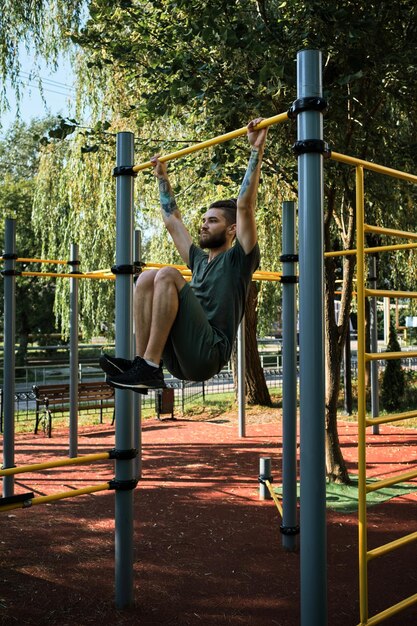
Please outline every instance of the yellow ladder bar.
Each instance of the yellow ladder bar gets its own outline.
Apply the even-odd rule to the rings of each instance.
[[[412,471],[406,472],[402,474],[397,475],[394,477],[381,480],[375,483],[367,484],[366,489],[367,493],[373,492],[390,486],[398,484],[405,481],[411,480],[417,476],[417,469]]]
[[[415,594],[377,614],[365,622],[361,622],[360,626],[373,626],[380,623],[384,621],[388,618],[394,615],[411,606],[417,602],[417,594]]]
[[[417,532],[414,532],[407,535],[396,540],[390,542],[372,550],[368,551],[368,562],[374,558],[387,554],[396,549],[404,546],[416,540],[417,540]]]

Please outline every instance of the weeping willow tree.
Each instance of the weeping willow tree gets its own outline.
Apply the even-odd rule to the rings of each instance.
[[[75,52],[74,46],[68,36],[70,31],[78,28],[82,21],[88,2],[76,0],[25,0],[17,2],[13,0],[3,0],[0,15],[0,69],[3,80],[0,92],[0,110],[4,110],[8,105],[6,94],[6,80],[9,79],[16,92],[18,103],[22,94],[21,62],[20,51],[24,49],[33,56],[33,65],[30,69],[31,78],[38,77],[38,59],[46,59],[52,67],[56,65],[60,54]],[[42,85],[39,80],[39,87],[42,93]]]

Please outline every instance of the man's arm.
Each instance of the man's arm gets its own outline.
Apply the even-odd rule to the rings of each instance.
[[[154,173],[158,180],[158,184],[160,197],[162,218],[167,229],[170,234],[179,253],[184,262],[188,265],[189,259],[189,251],[192,243],[192,239],[182,220],[181,215],[177,207],[175,197],[169,180],[165,163],[161,163],[157,156],[151,158],[154,168]]]
[[[251,150],[248,166],[242,183],[237,202],[237,214],[236,235],[246,254],[250,253],[254,247],[257,241],[257,232],[255,218],[256,201],[258,189],[262,159],[267,132],[267,127],[258,131],[253,129],[263,118],[257,118],[249,123],[248,128],[248,138]]]

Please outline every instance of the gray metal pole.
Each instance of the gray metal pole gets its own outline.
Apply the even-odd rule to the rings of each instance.
[[[133,604],[133,489],[123,488],[135,479],[134,460],[117,459],[115,465],[115,479],[120,488],[116,488],[115,497],[115,587],[117,608],[126,608]],[[133,176],[127,172],[116,177],[116,267],[132,265],[133,223]],[[128,359],[132,359],[132,300],[133,286],[132,273],[116,273],[116,356]],[[122,451],[132,449],[134,445],[134,433],[133,392],[115,389],[115,421],[116,425],[115,440],[116,449]],[[132,167],[134,156],[134,134],[127,132],[117,133],[117,155],[116,164],[117,168]]]
[[[372,417],[375,418],[379,416],[379,393],[378,370],[378,361],[371,361],[371,407]],[[376,297],[372,297],[370,303],[371,324],[370,339],[372,353],[378,352],[378,340],[377,317],[377,304]],[[376,289],[377,277],[377,261],[376,256],[372,256],[370,260],[370,272],[369,281],[371,289]],[[375,424],[372,428],[373,434],[380,434],[379,428],[379,424]]]
[[[296,296],[296,235],[295,220],[296,216],[294,202],[287,201],[283,203],[282,251],[283,273],[282,300],[282,332],[283,342],[282,347],[283,369],[283,437],[282,458],[283,492],[282,504],[283,510],[283,517],[281,529],[283,548],[288,551],[295,551],[297,544],[296,537],[298,533],[297,516],[297,421],[296,413],[297,405],[297,319]]]
[[[272,481],[271,468],[271,457],[260,457],[259,462],[259,499],[262,500],[273,499],[267,487],[263,481],[267,480]]]
[[[134,393],[134,447],[138,450],[138,454],[135,459],[135,474],[138,479],[142,477],[142,422],[141,424],[142,416],[142,395]],[[140,263],[142,259],[141,232],[140,230],[134,230],[134,261]],[[135,333],[133,333],[133,353],[136,354],[136,348],[135,344],[136,342]]]
[[[79,316],[78,305],[79,283],[77,278],[71,278],[70,281],[70,402],[69,425],[69,457],[74,459],[78,454],[78,378],[79,356],[78,352]],[[78,257],[79,253],[79,249],[77,244],[73,243],[70,248],[70,263],[73,273],[78,272],[79,261]]]
[[[239,437],[246,437],[245,426],[245,409],[246,405],[245,382],[245,371],[246,367],[245,358],[245,318],[243,317],[238,329],[237,342],[238,373],[238,413],[239,433]]]
[[[4,412],[3,461],[2,469],[14,467],[15,433],[15,350],[16,318],[16,290],[15,286],[16,280],[15,272],[16,264],[16,224],[14,219],[6,218],[5,223],[5,241],[4,264],[4,384],[3,402]],[[8,497],[14,495],[14,476],[4,476],[3,481],[3,497]]]
[[[326,517],[325,420],[324,330],[323,213],[323,156],[317,151],[312,152],[304,151],[298,157],[300,297],[300,443],[301,447],[300,466],[300,502],[301,550],[300,554],[301,576],[301,626],[325,626],[327,622]],[[312,97],[322,98],[321,52],[308,50],[297,53],[297,99]],[[297,117],[298,141],[308,146],[308,140],[323,140],[323,116],[320,110],[301,110]]]

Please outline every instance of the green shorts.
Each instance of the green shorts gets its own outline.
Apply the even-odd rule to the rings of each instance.
[[[219,372],[225,364],[224,356],[227,351],[227,340],[217,333],[210,324],[200,303],[188,282],[181,290],[179,294],[179,307],[177,315],[163,352],[163,363],[170,373],[180,380],[202,381],[210,378]]]

